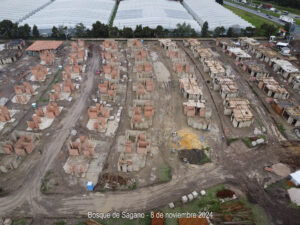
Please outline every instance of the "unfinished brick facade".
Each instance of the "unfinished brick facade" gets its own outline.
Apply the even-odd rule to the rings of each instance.
[[[39,64],[35,66],[30,68],[32,74],[34,78],[34,81],[44,81],[48,72],[46,67],[43,66]]]
[[[8,142],[2,145],[3,149],[6,154],[14,154],[21,156],[26,156],[24,155],[29,154],[33,151],[34,147],[33,141],[31,136],[27,135],[23,135],[25,136],[20,136],[14,144],[12,141],[8,141]]]
[[[71,141],[68,145],[68,151],[70,156],[77,156],[82,154],[83,155],[88,157],[92,157],[94,154],[94,150],[95,146],[92,144],[88,138],[84,136],[81,136],[74,142]]]
[[[48,50],[40,52],[39,57],[40,55],[41,63],[41,64],[50,65],[54,64],[55,60],[55,54],[51,51],[46,51]]]
[[[11,120],[11,116],[9,111],[8,110],[6,106],[0,106],[0,121],[3,122],[7,122]]]

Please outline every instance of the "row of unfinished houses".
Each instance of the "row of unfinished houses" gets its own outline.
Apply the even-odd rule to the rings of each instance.
[[[250,108],[250,102],[246,99],[239,98],[239,90],[238,86],[232,77],[231,74],[227,74],[225,67],[222,62],[215,57],[213,52],[210,48],[206,48],[201,45],[198,40],[193,39],[189,39],[184,41],[185,46],[189,47],[193,53],[194,57],[202,63],[204,71],[208,73],[212,81],[213,87],[214,90],[219,92],[220,95],[223,100],[224,110],[224,114],[230,116],[231,121],[234,127],[248,127],[252,124],[254,120],[254,116]],[[246,54],[238,52],[237,49],[231,49],[231,53],[239,63],[243,57],[249,57]],[[224,51],[227,51],[231,46],[224,47]],[[219,43],[221,41],[218,39]],[[220,45],[220,43],[217,44]]]
[[[152,126],[153,118],[155,113],[155,109],[152,96],[155,88],[155,84],[153,78],[153,68],[150,60],[149,59],[149,53],[143,45],[142,41],[138,39],[131,39],[127,41],[128,52],[133,62],[133,67],[131,77],[133,80],[132,89],[134,98],[133,98],[131,107],[128,108],[128,114],[130,118],[130,129],[126,130],[124,136],[121,136],[118,142],[118,151],[120,154],[117,165],[119,171],[126,172],[138,171],[145,167],[148,154],[151,152],[151,141],[147,134],[147,130]]]
[[[175,42],[168,39],[160,39],[160,46],[166,50],[166,54],[170,59],[172,63],[173,67],[173,72],[177,77],[179,81],[180,85],[180,91],[186,101],[183,104],[183,111],[187,118],[188,125],[196,129],[205,130],[210,130],[211,126],[211,109],[207,106],[206,101],[203,95],[202,89],[199,85],[195,76],[195,71],[193,65],[189,63],[186,57],[185,53],[180,50]],[[201,43],[194,39],[187,39],[184,41],[184,45],[195,46],[195,49]]]
[[[299,68],[292,63],[293,60],[289,60],[286,56],[284,56],[270,48],[266,46],[262,45],[254,39],[250,38],[243,37],[238,40],[240,41],[242,48],[243,47],[256,57],[255,58],[264,63],[272,69],[275,74],[281,76],[285,80],[291,85],[293,89],[299,89],[300,79],[300,73]],[[289,100],[289,92],[284,88],[272,77],[265,77],[263,78],[256,79],[259,88],[263,90],[268,96],[273,98],[274,100],[271,105],[275,112],[280,115],[287,121],[287,123],[293,126],[300,126],[299,107],[300,106],[296,105]]]
[[[85,42],[81,40],[71,42],[71,52],[70,52],[67,60],[68,64],[64,66],[64,70],[62,72],[62,79],[63,81],[54,85],[53,90],[49,94],[50,101],[54,101],[65,100],[71,101],[72,100],[71,96],[74,91],[80,87],[80,83],[74,83],[82,80],[82,74],[85,73],[86,67],[85,63],[87,59],[88,55],[88,51],[85,46]]]

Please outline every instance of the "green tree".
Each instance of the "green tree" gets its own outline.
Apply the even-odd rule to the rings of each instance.
[[[140,38],[143,37],[143,30],[142,25],[137,25],[135,30],[134,33],[134,37]]]
[[[28,39],[30,36],[31,28],[28,24],[24,24],[26,25],[20,26],[17,28],[17,36],[15,37],[19,38]]]
[[[209,22],[205,21],[202,27],[201,34],[202,37],[208,37],[209,34],[208,29],[209,28],[208,23]]]
[[[109,37],[114,38],[116,38],[120,36],[120,30],[116,27],[110,27],[109,30]]]
[[[2,20],[0,23],[0,38],[7,39],[11,38],[15,38],[17,37],[18,29],[18,24],[13,22],[9,20]]]
[[[155,30],[154,32],[156,37],[162,37],[164,33],[163,27],[160,25],[158,25]]]
[[[75,27],[73,31],[73,34],[77,37],[85,37],[87,35],[86,30],[86,28],[83,23],[78,23]]]
[[[36,39],[40,37],[39,31],[36,25],[34,25],[33,28],[32,32],[33,38],[35,38]]]
[[[143,27],[142,33],[142,37],[147,38],[149,38],[154,37],[154,33],[153,29],[149,28],[151,27],[145,26],[147,27]]]
[[[55,26],[53,26],[52,31],[51,37],[56,38],[58,38],[59,34],[58,33],[58,28]]]
[[[260,28],[263,33],[265,37],[269,38],[271,36],[276,34],[277,33],[277,29],[274,25],[266,23],[262,24]]]
[[[126,27],[124,27],[122,31],[122,37],[127,38],[132,38],[133,36],[133,32],[132,28]]]
[[[228,27],[227,36],[228,37],[234,37],[235,35],[234,31],[232,27],[230,27],[229,29]]]
[[[215,37],[219,37],[222,36],[225,32],[225,28],[223,26],[221,27],[216,27],[213,33],[214,38]]]
[[[223,5],[223,0],[216,0],[216,2],[222,5]]]
[[[109,30],[108,25],[102,24],[102,23],[98,21],[92,25],[92,29],[91,32],[94,37],[100,37],[105,38],[109,37]]]

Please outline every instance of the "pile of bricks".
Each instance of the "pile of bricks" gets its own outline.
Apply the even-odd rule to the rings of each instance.
[[[27,95],[32,96],[30,95],[34,94],[34,88],[27,82],[23,82],[23,85],[15,85],[14,88],[16,95],[16,101],[21,104],[26,104],[28,100],[28,99]]]
[[[7,108],[8,107],[2,106],[0,106],[0,121],[2,122],[6,122],[11,120],[11,117],[9,112]]]
[[[107,121],[110,116],[110,114],[109,109],[108,109],[101,104],[97,103],[95,107],[91,107],[88,109],[88,113],[89,119],[91,119],[95,120],[93,124],[93,128],[97,131],[99,132],[102,130],[106,129],[106,125]]]
[[[47,72],[47,68],[39,64],[35,66],[30,68],[31,72],[34,77],[34,80],[37,81],[41,81],[45,80],[45,79]]]
[[[54,64],[55,60],[55,54],[53,52],[49,51],[44,51],[39,54],[40,55],[41,63],[43,64],[50,65]]]
[[[78,156],[81,154],[86,155],[84,156],[92,157],[94,154],[94,148],[95,148],[90,142],[87,137],[84,136],[80,136],[79,139],[74,142],[69,143],[68,146],[69,155],[72,156]]]
[[[11,154],[15,153],[17,155],[21,156],[25,156],[27,152],[27,154],[29,154],[33,151],[34,147],[33,141],[31,137],[27,135],[26,135],[19,137],[19,138],[15,144],[11,141],[7,142],[7,143],[2,145],[3,149],[6,154]]]

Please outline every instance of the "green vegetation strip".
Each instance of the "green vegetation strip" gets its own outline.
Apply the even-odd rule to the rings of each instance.
[[[262,24],[266,23],[274,25],[277,27],[279,27],[279,25],[278,24],[273,22],[269,20],[259,16],[243,10],[239,9],[236,8],[228,5],[224,5],[224,7],[230,10],[242,18],[250,23],[257,28],[261,27]]]
[[[166,165],[163,165],[159,167],[159,181],[162,182],[167,182],[171,180],[170,171],[170,167]]]

